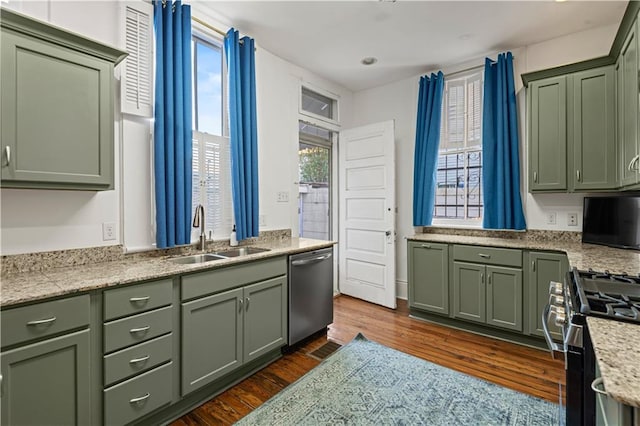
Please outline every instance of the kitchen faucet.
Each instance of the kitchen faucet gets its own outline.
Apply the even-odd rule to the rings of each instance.
[[[200,227],[199,247],[203,252],[205,249],[206,242],[205,225],[205,215],[204,206],[199,203],[195,210],[195,213],[193,221],[193,227],[196,228]]]

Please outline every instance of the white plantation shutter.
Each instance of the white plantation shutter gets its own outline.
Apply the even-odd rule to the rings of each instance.
[[[233,226],[231,188],[230,155],[230,143],[229,138],[193,131],[193,204],[192,213],[196,212],[195,208],[200,202],[205,208],[205,217],[207,238],[210,230],[214,239],[228,239]],[[197,239],[199,230],[194,229],[192,240]]]
[[[444,151],[458,151],[470,147],[481,146],[482,116],[482,107],[483,73],[482,68],[478,70],[447,80],[445,76],[445,87],[443,99],[439,150]]]
[[[482,116],[482,89],[483,91],[482,73],[479,71],[468,78],[467,83],[467,112],[468,116],[467,133],[467,147],[481,146]]]
[[[152,80],[152,52],[153,6],[149,3],[141,1],[123,3],[123,45],[128,54],[123,63],[121,82],[121,112],[146,117],[151,117],[153,113]]]

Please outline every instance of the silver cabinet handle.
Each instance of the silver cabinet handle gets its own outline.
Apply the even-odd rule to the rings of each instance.
[[[148,355],[138,358],[132,359],[128,362],[131,364],[137,364],[148,360],[149,358],[150,360],[150,355]]]
[[[580,170],[576,170],[577,181],[580,182],[581,178],[581,175]]]
[[[0,397],[4,396],[3,395],[3,376],[0,372]]]
[[[133,334],[136,333],[145,332],[149,330],[150,328],[150,326],[145,326],[143,327],[130,329],[129,332]]]
[[[633,159],[632,164],[632,171],[638,171],[639,169],[640,159],[640,155],[638,155]]]
[[[533,180],[536,184],[538,180],[538,176],[536,171],[534,171],[533,174]]]
[[[248,311],[250,302],[250,298],[248,297],[246,297],[245,310]]]
[[[6,160],[7,158],[6,166],[9,166],[10,164],[11,155],[10,146],[6,146],[5,148]]]
[[[591,389],[595,392],[602,395],[607,396],[608,396],[608,393],[604,390],[603,379],[604,378],[600,377],[594,380],[591,384]],[[597,388],[602,385],[602,389]]]
[[[479,253],[478,256],[483,258],[487,259],[491,258],[491,255],[486,254],[482,253]]]
[[[35,326],[53,323],[54,322],[58,319],[55,316],[53,317],[41,320],[36,320],[27,322],[27,325],[30,326]]]
[[[536,270],[536,262],[534,261],[532,261],[532,271],[535,272]]]
[[[237,301],[239,301],[239,312],[242,312],[243,308],[243,299],[241,298]]]
[[[421,247],[424,248],[431,249],[432,246],[429,244],[421,244]]]
[[[484,277],[484,273],[481,273],[481,283],[484,283],[485,281]]]
[[[133,297],[128,300],[133,303],[145,302],[148,301],[150,298],[150,296],[146,296],[142,297]]]
[[[492,283],[492,276],[493,275],[489,274],[487,276],[488,285],[491,285]]]
[[[136,404],[144,401],[150,397],[150,393],[146,393],[145,395],[131,399],[130,402],[132,404]]]

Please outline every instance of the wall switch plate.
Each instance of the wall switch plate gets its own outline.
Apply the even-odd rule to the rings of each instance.
[[[547,213],[547,216],[546,223],[551,225],[555,225],[556,223],[557,216],[556,212],[552,212],[554,213]]]
[[[103,241],[116,240],[116,224],[112,222],[106,222],[102,224],[103,232]]]
[[[289,192],[287,191],[281,191],[277,193],[277,202],[288,202],[289,200]]]
[[[262,214],[263,215],[259,215],[259,226],[266,226],[266,215]]]
[[[576,213],[568,213],[568,226],[578,226],[578,214]]]

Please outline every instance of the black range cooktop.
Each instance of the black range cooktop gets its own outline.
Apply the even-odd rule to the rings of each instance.
[[[625,274],[611,274],[607,272],[579,271],[574,269],[573,276],[580,307],[580,311],[582,314],[602,317],[615,320],[626,321],[640,324],[640,276]]]

